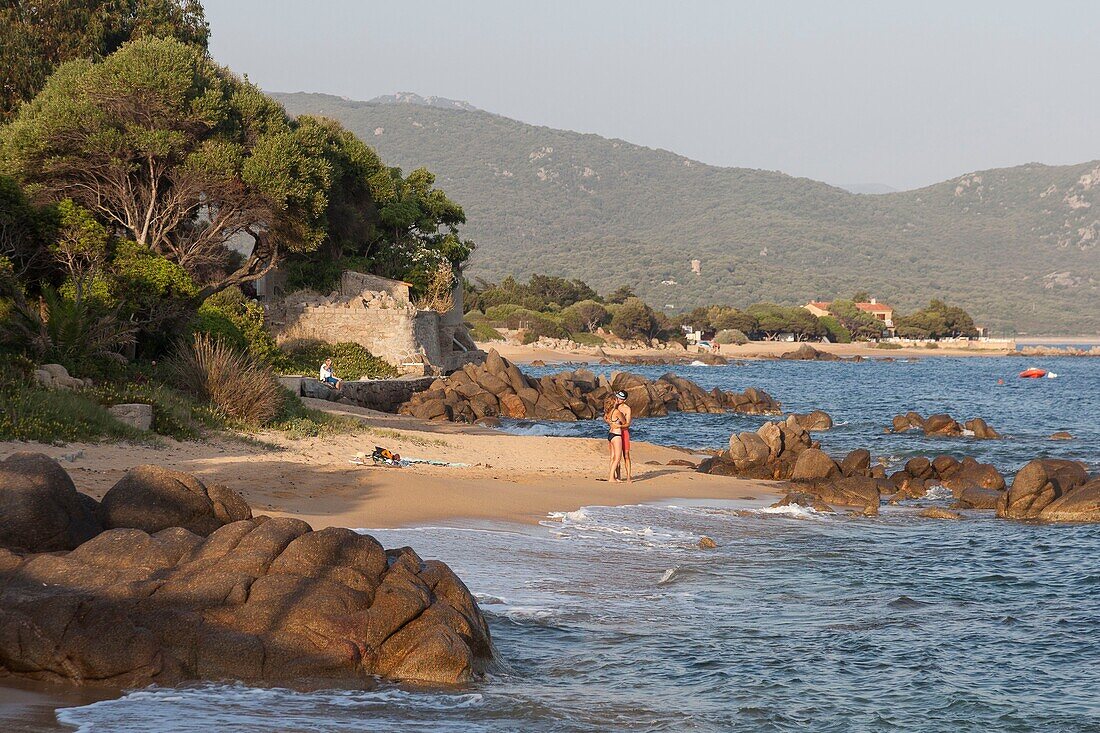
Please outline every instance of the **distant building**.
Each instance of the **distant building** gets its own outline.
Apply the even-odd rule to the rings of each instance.
[[[690,262],[692,272],[697,275],[701,274],[701,261],[698,259],[692,259]]]
[[[894,309],[890,306],[878,302],[876,298],[871,298],[870,301],[855,303],[856,308],[871,315],[882,322],[888,330],[892,331],[894,327]],[[831,314],[830,307],[832,302],[816,301],[811,301],[802,307],[818,318]]]

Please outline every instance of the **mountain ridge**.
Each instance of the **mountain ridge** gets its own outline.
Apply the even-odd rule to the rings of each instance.
[[[449,195],[464,206],[470,223],[464,231],[480,245],[468,273],[489,278],[544,272],[585,279],[604,291],[628,283],[655,305],[677,310],[714,302],[742,305],[761,300],[798,304],[812,298],[834,298],[862,288],[906,311],[936,296],[960,303],[987,325],[1000,330],[1100,332],[1100,160],[1063,167],[1034,164],[972,172],[915,190],[871,195],[850,193],[840,187],[775,171],[712,166],[672,152],[594,135],[531,125],[483,110],[345,100],[328,94],[274,94],[292,114],[320,114],[338,119],[394,165],[430,168]],[[700,275],[691,271],[695,259],[701,260]]]

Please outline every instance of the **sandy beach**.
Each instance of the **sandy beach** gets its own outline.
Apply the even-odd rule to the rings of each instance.
[[[595,348],[587,347],[573,350],[544,348],[536,344],[522,345],[511,342],[495,341],[478,345],[484,350],[495,349],[504,357],[516,363],[525,364],[538,360],[546,362],[598,362],[602,357],[613,361],[619,358],[683,359],[692,357],[692,352],[673,348],[624,349],[610,346],[602,347],[603,357]],[[855,343],[839,344],[814,342],[810,344],[816,349],[846,358],[858,356],[866,358],[906,358],[940,356],[1005,356],[1016,352],[1007,349],[995,348],[978,349],[957,347],[942,343],[935,349],[912,347],[893,349],[874,348],[871,343]],[[742,345],[722,345],[720,355],[732,361],[742,359],[772,359],[798,348],[800,343],[755,341]]]
[[[358,435],[289,440],[277,434],[259,434],[254,442],[221,437],[203,442],[165,441],[162,447],[121,444],[70,444],[59,446],[12,442],[0,443],[0,457],[21,450],[39,451],[61,460],[79,490],[99,498],[132,466],[151,463],[194,474],[206,482],[221,483],[241,493],[257,513],[299,517],[318,529],[327,526],[378,528],[477,520],[535,523],[554,511],[571,511],[583,506],[636,504],[670,498],[761,499],[776,495],[774,484],[700,474],[688,467],[667,465],[670,461],[696,458],[679,450],[639,442],[634,444],[635,482],[612,484],[605,480],[607,444],[602,440],[510,435],[484,428],[436,423],[308,399],[311,407],[360,418],[366,430]],[[413,465],[401,469],[350,464],[357,453],[370,453],[377,444],[408,457],[466,465],[460,466]]]

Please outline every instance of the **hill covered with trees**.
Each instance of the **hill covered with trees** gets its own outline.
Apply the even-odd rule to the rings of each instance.
[[[741,306],[764,301],[793,305],[864,289],[904,311],[914,310],[936,297],[958,303],[993,330],[1037,333],[1100,332],[1100,161],[1068,166],[1029,165],[967,174],[923,189],[879,195],[857,195],[824,183],[771,171],[714,167],[672,153],[596,136],[534,126],[462,105],[418,104],[414,94],[363,103],[319,94],[277,94],[290,113],[333,116],[378,151],[387,162],[403,167],[428,166],[469,218],[464,232],[478,244],[467,273],[495,280],[541,272],[583,279],[604,292],[626,284],[645,300],[673,312],[713,303]]]

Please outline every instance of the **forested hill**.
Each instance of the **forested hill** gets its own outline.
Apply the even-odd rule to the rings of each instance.
[[[479,110],[406,103],[358,102],[317,94],[277,94],[291,114],[320,114],[338,119],[379,151],[386,162],[407,168],[426,166],[438,175],[438,184],[464,206],[469,222],[465,232],[479,244],[468,274],[492,279],[540,272],[582,278],[603,291],[628,283],[653,305],[671,310],[712,303],[742,305],[762,301],[797,304],[866,290],[906,312],[937,296],[959,304],[992,329],[1041,333],[1100,333],[1100,161],[1057,167],[1037,164],[973,173],[919,190],[878,195],[859,195],[816,181],[769,171],[709,166],[674,154],[601,137],[530,125]],[[691,260],[700,260],[700,274],[692,274]]]

